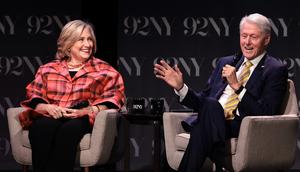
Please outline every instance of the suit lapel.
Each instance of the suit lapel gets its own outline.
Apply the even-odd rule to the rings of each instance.
[[[248,81],[246,85],[247,88],[251,88],[257,84],[255,83],[261,82],[258,80],[261,80],[262,76],[265,63],[265,61],[267,57],[267,55],[265,55],[261,60],[257,66],[254,70]]]

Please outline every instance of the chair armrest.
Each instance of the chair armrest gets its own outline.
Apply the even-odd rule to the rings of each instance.
[[[19,149],[22,148],[22,127],[18,116],[21,112],[25,110],[25,108],[19,107],[15,107],[13,108],[8,108],[7,111],[7,115],[9,131],[11,147],[14,158],[18,163],[25,165],[32,165],[28,162],[24,162],[23,157],[23,156],[27,155],[28,152],[22,152],[25,151],[31,151],[28,149]]]
[[[100,111],[96,116],[93,128],[91,135],[91,142],[90,149],[81,152],[82,155],[79,157],[85,157],[85,161],[84,159],[80,159],[81,166],[92,166],[98,164],[102,164],[106,163],[109,159],[111,152],[117,133],[117,119],[118,113],[117,111],[113,109],[109,109],[109,110]],[[86,157],[89,157],[87,162]]]
[[[182,129],[181,121],[182,121],[188,117],[192,115],[194,115],[197,113],[187,112],[165,112],[163,115],[163,121],[166,126],[165,128],[170,129],[172,129],[177,134],[184,132],[185,132],[183,128]]]
[[[176,151],[175,140],[176,135],[180,133],[185,132],[181,125],[181,121],[188,117],[189,116],[197,113],[177,112],[165,112],[163,115],[163,124],[166,149],[166,156],[170,166],[174,168],[178,166],[178,164],[170,164],[170,163],[175,162],[177,161],[173,161],[172,158],[175,157],[174,155]]]
[[[238,171],[247,170],[248,167],[260,169],[263,171],[272,167],[275,169],[287,169],[291,167],[294,161],[295,157],[297,137],[298,125],[299,119],[296,114],[291,114],[289,115],[267,116],[248,116],[244,118],[241,125],[240,132],[238,140],[236,154],[233,158],[234,169]]]

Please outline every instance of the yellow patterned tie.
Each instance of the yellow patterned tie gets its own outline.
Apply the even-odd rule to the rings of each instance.
[[[238,95],[235,93],[234,93],[230,95],[227,101],[224,106],[225,118],[228,120],[232,120],[234,117],[233,111],[236,109],[239,102]],[[249,79],[250,73],[250,68],[253,64],[249,61],[246,61],[244,65],[244,67],[239,76],[239,82],[243,85]]]

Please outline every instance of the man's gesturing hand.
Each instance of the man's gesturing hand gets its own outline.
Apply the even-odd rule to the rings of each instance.
[[[182,74],[180,70],[176,64],[174,67],[175,68],[170,67],[163,59],[162,61],[161,59],[160,64],[155,64],[154,67],[154,73],[156,77],[163,80],[169,85],[173,88],[177,90],[180,90],[183,86],[184,85],[183,80]]]

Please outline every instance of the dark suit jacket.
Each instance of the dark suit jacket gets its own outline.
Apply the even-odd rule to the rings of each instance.
[[[287,82],[288,74],[287,67],[280,61],[266,54],[259,63],[253,72],[245,86],[247,90],[242,99],[238,105],[238,109],[240,116],[236,116],[234,120],[240,122],[245,116],[252,115],[274,115],[280,113],[280,109],[287,87]],[[227,85],[226,81],[222,78],[221,74],[223,66],[227,64],[232,64],[235,56],[229,56],[220,58],[215,69],[209,79],[207,83],[207,87],[202,91],[198,93],[190,89],[181,104],[193,109],[197,112],[201,109],[203,98],[208,97],[214,98],[217,100],[219,99]],[[237,70],[241,65],[245,57],[241,57],[237,62],[235,66],[236,66]],[[187,119],[187,122],[192,123],[194,119]]]

